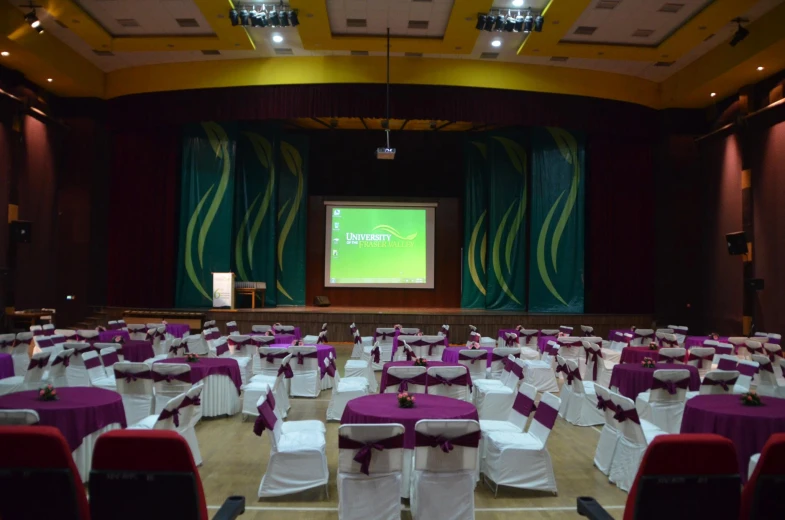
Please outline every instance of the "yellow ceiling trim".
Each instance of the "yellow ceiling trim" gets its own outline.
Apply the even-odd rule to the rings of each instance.
[[[573,58],[622,60],[655,62],[676,60],[698,45],[706,38],[755,5],[758,0],[715,0],[656,47],[647,47],[561,42],[585,9],[592,8],[593,0],[552,0],[544,12],[545,24],[542,32],[529,34],[518,50],[518,55],[537,56],[563,56]]]
[[[478,12],[488,12],[494,0],[455,0],[443,38],[391,37],[391,52],[414,52],[430,54],[471,54],[479,33],[475,28]],[[378,36],[348,35],[332,35],[325,0],[291,0],[292,8],[298,9],[300,25],[298,29],[303,46],[306,50],[321,51],[340,51],[363,50],[371,52],[386,52],[386,38]]]
[[[0,64],[21,71],[31,81],[58,95],[71,96],[103,97],[104,92],[104,75],[101,70],[75,51],[47,32],[39,34],[23,20],[23,13],[9,2],[0,1],[0,50],[9,52],[11,56],[0,58]],[[52,83],[47,82],[51,77]]]
[[[342,83],[385,83],[385,57],[368,57],[360,59],[350,56],[294,57],[292,58],[264,58],[252,60],[223,60],[156,65],[117,70],[107,74],[106,98],[110,98],[130,94],[188,89],[267,85]],[[627,101],[657,108],[659,104],[658,84],[635,77],[594,71],[556,67],[451,59],[429,59],[393,57],[391,61],[391,75],[396,84],[409,84],[476,87],[578,95]]]

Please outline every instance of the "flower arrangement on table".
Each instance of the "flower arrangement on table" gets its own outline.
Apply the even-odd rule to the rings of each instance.
[[[422,332],[418,332],[416,335],[416,336],[421,337],[423,336],[423,333]]]
[[[748,392],[740,395],[742,405],[747,406],[762,406],[763,403],[756,391],[752,390]]]
[[[468,347],[470,349],[475,350],[480,348],[480,346],[478,342],[472,341],[473,342],[469,342]]]
[[[521,325],[517,325],[515,328],[515,330],[519,332],[523,330],[525,328]]]
[[[281,327],[281,323],[279,322],[277,322],[273,324],[273,328]]]
[[[267,330],[264,334],[264,336],[274,336],[274,334],[272,330]]]
[[[653,358],[649,357],[645,357],[642,361],[641,363],[644,368],[654,368],[655,364]]]
[[[113,337],[112,342],[116,344],[123,344],[124,342],[124,338],[122,335],[118,335]]]
[[[100,333],[101,332],[105,332],[107,330],[105,327],[98,325],[95,330]]]
[[[415,358],[414,365],[415,366],[427,367],[427,362],[426,358],[422,357]]]
[[[302,340],[295,340],[292,342],[292,346],[304,346],[304,341]]]
[[[566,337],[570,336],[569,335],[569,334],[562,332],[558,332],[557,334],[557,338]]]
[[[411,395],[407,392],[402,392],[397,395],[398,403],[400,408],[413,408],[415,405],[415,396]]]
[[[714,332],[713,332],[709,334],[709,338],[712,340],[718,341],[720,337],[718,333]]]
[[[400,331],[402,329],[402,325],[400,324],[395,324],[393,328],[395,329],[393,330],[397,330]]]
[[[630,329],[633,333],[636,329],[636,326],[633,325],[633,327],[632,325]]]
[[[656,341],[651,341],[649,345],[649,349],[651,350],[655,350],[655,351],[659,349],[658,345],[657,345]]]
[[[38,400],[45,401],[54,401],[59,399],[57,395],[57,391],[50,383],[48,385],[42,388],[39,392]]]
[[[190,363],[194,363],[199,361],[199,355],[195,353],[190,353],[190,352],[185,354],[185,360]]]

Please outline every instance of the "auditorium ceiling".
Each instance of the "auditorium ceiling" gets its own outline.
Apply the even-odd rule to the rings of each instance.
[[[584,95],[632,102],[656,108],[705,106],[737,90],[785,67],[785,0],[290,0],[285,5],[299,14],[297,27],[232,26],[229,9],[280,10],[279,2],[230,2],[226,0],[39,0],[35,12],[45,32],[38,34],[23,17],[32,10],[21,0],[0,0],[0,50],[10,54],[0,57],[1,65],[22,71],[28,78],[60,95],[110,98],[133,93],[231,86],[333,83],[381,83],[385,81],[386,28],[391,32],[391,74],[393,83],[471,86]],[[542,17],[541,32],[478,30],[479,15]],[[739,26],[731,20],[740,16],[749,35],[735,47],[728,44]]]

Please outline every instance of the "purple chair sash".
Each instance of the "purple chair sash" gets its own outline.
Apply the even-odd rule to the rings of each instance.
[[[506,355],[502,355],[492,352],[492,362],[494,362],[502,360],[507,360],[509,355],[511,355],[516,358],[520,358],[520,352]]]
[[[509,365],[509,371],[513,373],[519,380],[523,379],[523,367],[520,366],[516,363],[510,362]]]
[[[689,361],[698,360],[712,360],[715,354],[698,355],[691,351],[689,353]]]
[[[276,404],[276,402],[272,391],[269,391],[266,396],[266,397],[265,401],[270,405],[271,409],[275,410]]]
[[[304,364],[305,357],[306,358],[317,358],[317,352],[314,352],[305,354],[301,352],[297,352],[295,355],[297,359],[297,363],[300,365]]]
[[[537,408],[534,402],[534,400],[524,394],[518,392],[518,393],[512,407],[513,410],[526,417],[530,415],[532,411],[536,411]]]
[[[237,325],[227,325],[226,329],[228,334],[230,334],[234,333],[238,331],[238,329]]]
[[[782,358],[782,350],[773,352],[766,350],[767,354],[771,362],[774,363],[777,359]]]
[[[563,373],[566,377],[569,375],[569,371],[566,365],[566,364],[561,365],[557,363],[556,370],[555,368],[555,373],[557,376],[559,372]]]
[[[196,406],[200,406],[201,404],[200,396],[198,395],[192,398],[188,396],[186,396],[182,402],[180,407],[181,409],[191,405]]]
[[[524,333],[520,332],[518,333],[520,338],[521,336],[526,339],[525,340],[526,343],[529,343],[529,340],[533,337],[539,337],[539,331],[529,334]]]
[[[440,331],[442,335],[446,336],[444,337],[449,337],[449,329],[442,326],[441,331]]]
[[[253,341],[251,337],[249,337],[244,340],[239,341],[233,340],[230,336],[227,340],[227,343],[232,346],[244,346],[253,343]]]
[[[380,363],[380,351],[379,347],[375,347],[371,352],[372,361],[377,364]]]
[[[410,350],[405,348],[404,350],[405,356],[407,361],[411,361],[411,360],[416,358],[416,355]]]
[[[571,385],[574,380],[577,379],[582,381],[582,379],[578,368],[574,369],[575,370],[570,370],[569,367],[565,366],[565,372],[567,376],[567,381],[568,385]]]
[[[633,332],[633,337],[636,338],[650,338],[654,336],[655,336],[655,332],[651,332],[646,334],[642,334],[636,331],[637,332]]]
[[[289,352],[281,348],[282,352],[275,353],[269,352],[265,354],[260,353],[260,357],[268,363],[273,364],[275,361],[275,359],[282,359],[286,357]]]
[[[721,386],[724,391],[729,391],[729,388],[736,384],[738,378],[734,378],[726,381],[719,380],[715,380],[708,377],[705,377],[700,385],[715,386]]]
[[[66,342],[66,338],[64,336],[60,336],[56,338],[51,338],[52,343],[55,345],[62,344]]]
[[[117,323],[112,323],[108,324],[108,329],[111,330],[117,330],[121,328],[121,326]]]
[[[683,361],[684,357],[680,355],[672,356],[667,355],[659,351],[658,356],[658,363],[671,363],[676,364],[677,361]]]
[[[210,341],[216,340],[220,338],[220,333],[217,331],[213,331],[203,336],[205,340]]]
[[[586,361],[588,364],[590,356],[593,364],[592,369],[592,380],[595,381],[597,380],[597,367],[600,359],[604,359],[601,351],[599,350],[595,351],[591,349],[586,349]]]
[[[379,337],[381,337],[382,340],[386,340],[388,336],[390,337],[394,337],[396,331],[392,331],[394,332],[379,332],[375,333],[374,338],[375,339]]]
[[[403,448],[403,443],[404,435],[400,434],[388,438],[366,443],[354,440],[344,436],[339,436],[339,449],[359,450],[353,459],[361,465],[360,471],[369,476],[369,468],[372,457],[373,450],[380,451],[387,449],[398,449]]]
[[[606,400],[601,396],[597,394],[597,409],[603,411],[609,409],[615,412],[617,411],[615,404],[610,399]]]
[[[329,365],[325,366],[324,365],[320,365],[321,371],[321,377],[322,379],[326,375],[333,378],[335,377],[335,368],[333,365]]]
[[[101,360],[104,366],[108,368],[112,366],[120,360],[116,352],[112,352],[101,356]]]
[[[558,414],[558,410],[541,401],[537,407],[537,410],[533,419],[550,430],[553,428]]]
[[[179,427],[179,407],[172,410],[168,410],[164,409],[160,414],[158,420],[159,421],[165,420],[171,418],[173,419],[173,422],[176,427]]]
[[[139,379],[153,379],[152,373],[151,371],[147,371],[135,373],[120,371],[116,369],[114,371],[115,379],[119,381],[119,380],[124,378],[128,384]]]
[[[773,366],[772,363],[768,363],[764,364],[760,364],[758,369],[763,370],[769,372],[773,374],[774,372]]]
[[[671,340],[664,338],[660,338],[660,347],[664,344],[670,345],[671,347],[676,348],[678,347],[678,340]]]
[[[53,360],[52,365],[53,367],[61,363],[66,367],[70,366],[70,356],[59,356],[59,355]]]
[[[443,436],[432,436],[419,432],[415,432],[415,447],[426,447],[439,448],[445,453],[449,453],[457,446],[475,448],[479,446],[481,433],[478,431],[453,438],[448,439]]]
[[[266,401],[257,407],[259,414],[254,424],[253,433],[260,437],[265,429],[273,430],[277,421],[277,418],[269,402]]]
[[[447,386],[451,386],[454,384],[460,386],[468,386],[471,392],[472,388],[471,378],[467,372],[454,378],[448,379],[438,375],[428,375],[426,379],[426,387],[435,386],[442,384]]]
[[[328,340],[326,334],[320,334],[317,339],[316,345],[322,344],[326,344]]]
[[[628,410],[624,410],[619,408],[614,415],[614,419],[621,423],[628,419],[631,420],[637,424],[640,424],[640,420],[637,411],[633,408]]]
[[[459,353],[458,357],[459,361],[462,360],[467,360],[471,361],[471,364],[474,364],[476,360],[487,360],[487,351],[483,350],[482,349],[482,354],[476,357],[472,357],[464,354]]]
[[[30,362],[28,366],[28,370],[32,370],[36,368],[40,368],[43,369],[47,364],[50,356],[46,356],[35,359],[30,359]]]
[[[390,386],[397,384],[398,386],[398,392],[408,391],[408,385],[409,383],[423,386],[427,386],[427,376],[425,373],[415,376],[408,378],[400,378],[391,374],[388,371],[387,376],[387,385]]]
[[[510,347],[514,347],[515,343],[518,338],[518,336],[514,334],[510,334],[508,333],[505,338],[505,346]]]
[[[219,357],[229,351],[229,348],[228,343],[221,343],[223,344],[217,346],[216,349],[216,356]],[[171,347],[170,350],[171,352]]]
[[[54,342],[51,338],[43,337],[38,336],[36,340],[37,345],[41,348],[45,348],[54,346]]]
[[[286,379],[290,379],[293,378],[293,372],[289,364],[288,363],[286,364],[282,364],[279,368],[277,374],[278,375],[279,375],[283,374]]]
[[[354,344],[361,344],[362,342],[361,337],[356,335],[354,337]]]
[[[85,368],[89,370],[97,367],[101,366],[101,362],[99,357],[95,357],[90,359],[84,360],[84,364]]]
[[[170,383],[175,380],[177,380],[186,383],[191,383],[191,376],[190,371],[179,374],[163,374],[156,372],[152,372],[152,378],[154,382],[159,382],[164,381]]]
[[[717,369],[722,370],[735,370],[738,364],[737,362],[727,358],[720,358]]]
[[[670,395],[674,395],[677,393],[677,389],[687,389],[689,385],[689,377],[676,381],[665,381],[655,378],[653,380],[651,387],[652,390],[662,389],[666,389]]]
[[[752,377],[758,372],[758,368],[754,366],[742,363],[738,363],[735,369],[739,371],[741,375]]]

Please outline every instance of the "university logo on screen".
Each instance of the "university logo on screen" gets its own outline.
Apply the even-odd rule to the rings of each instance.
[[[373,228],[372,231],[381,230],[389,232],[387,233],[356,233],[346,232],[346,245],[357,245],[361,248],[410,248],[414,247],[414,240],[417,236],[417,232],[403,237],[395,228],[385,225],[380,225]]]

